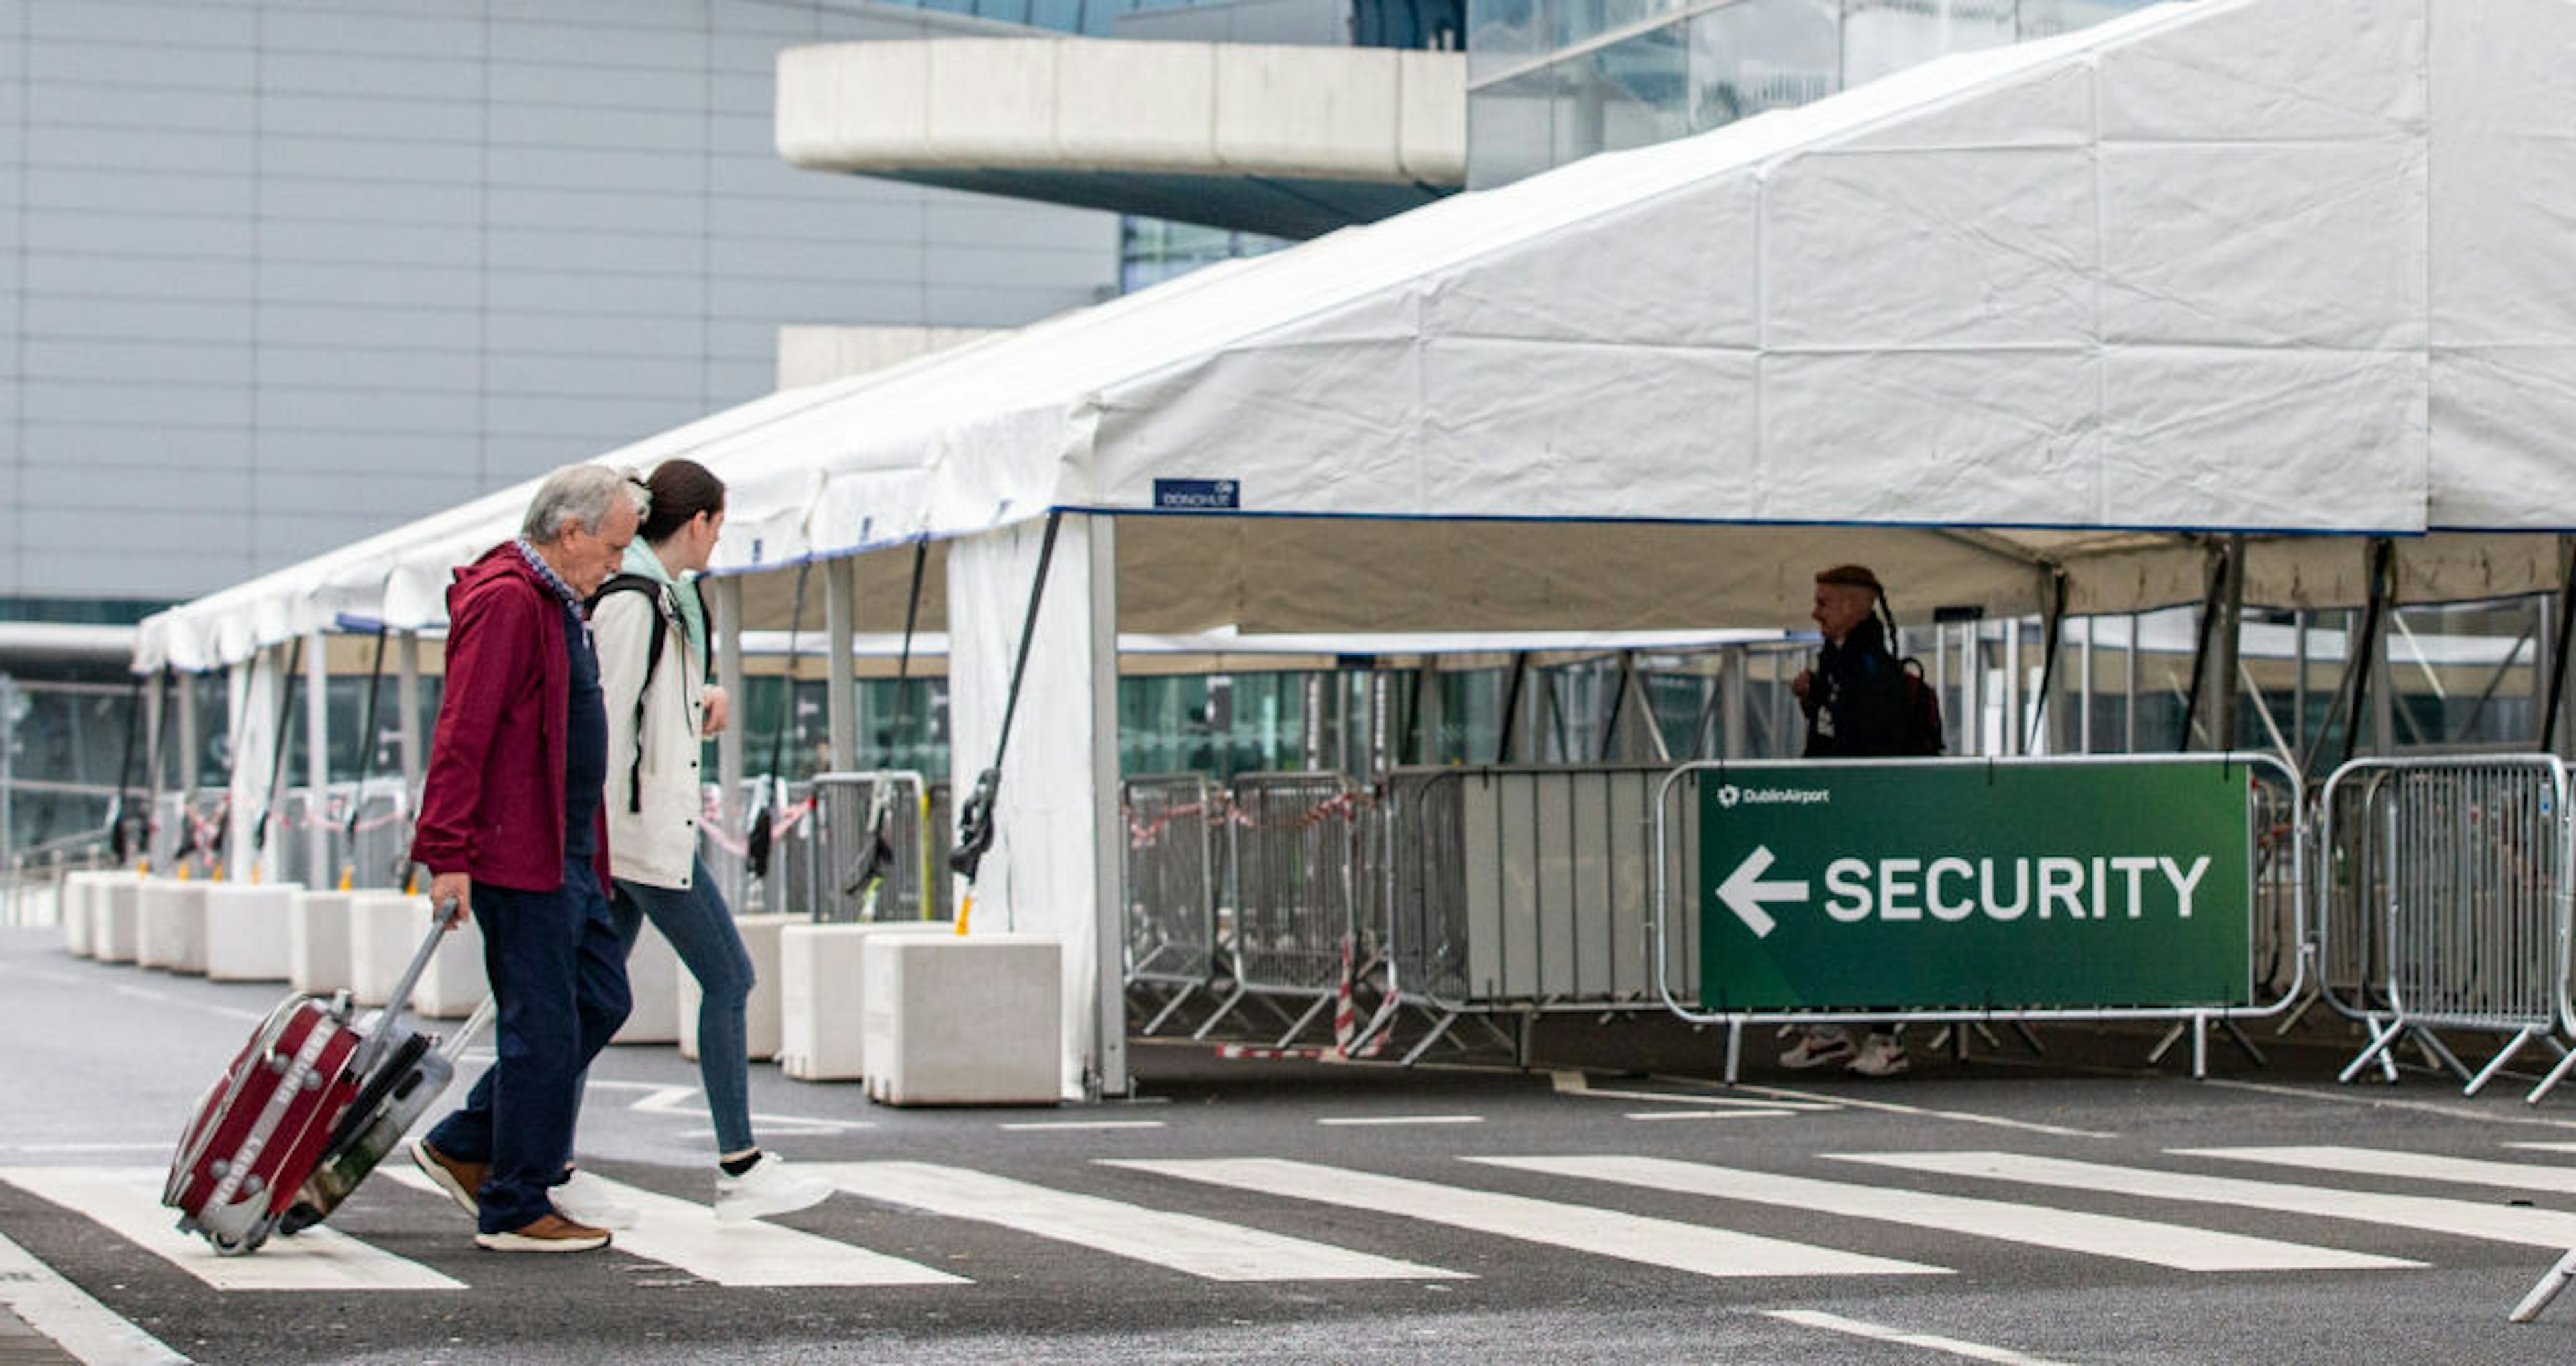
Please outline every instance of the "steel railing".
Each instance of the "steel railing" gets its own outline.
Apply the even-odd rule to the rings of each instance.
[[[2393,1049],[2411,1037],[2464,1081],[2466,1094],[2476,1094],[2533,1040],[2549,1040],[2562,1024],[2576,1034],[2569,989],[2571,857],[2566,766],[2553,755],[2363,760],[2347,763],[2329,779],[2322,804],[2324,848],[2347,853],[2330,900],[2338,909],[2324,934],[2368,924],[2377,933],[2375,996],[2352,1004],[2371,1030],[2369,1044],[2341,1073],[2347,1082],[2374,1063],[2394,1077]],[[2473,1073],[2441,1042],[2441,1029],[2510,1035],[2484,1067]],[[2566,1057],[2529,1095],[2535,1102],[2558,1082],[2571,1065]]]
[[[943,919],[944,867],[933,844],[938,827],[933,820],[931,789],[923,774],[908,769],[819,773],[811,783],[815,807],[809,842],[811,887],[808,908],[817,922],[910,921]]]
[[[1122,818],[1127,833],[1122,864],[1125,985],[1160,992],[1160,1003],[1140,1033],[1153,1036],[1193,995],[1214,991],[1219,975],[1218,904],[1225,874],[1227,808],[1224,791],[1202,774],[1133,776],[1122,785]]]

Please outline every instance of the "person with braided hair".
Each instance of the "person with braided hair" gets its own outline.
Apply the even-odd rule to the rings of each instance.
[[[1811,615],[1825,641],[1813,669],[1800,672],[1791,685],[1808,722],[1804,758],[1882,758],[1913,754],[1904,665],[1893,649],[1893,624],[1880,580],[1865,566],[1845,563],[1817,573]],[[1805,1070],[1840,1062],[1856,1075],[1886,1076],[1904,1072],[1910,1064],[1892,1025],[1878,1025],[1857,1046],[1849,1030],[1838,1026],[1809,1026],[1779,1060],[1785,1068]]]

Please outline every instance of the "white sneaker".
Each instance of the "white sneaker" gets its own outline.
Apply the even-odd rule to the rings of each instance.
[[[719,1172],[714,1212],[719,1221],[736,1222],[805,1209],[822,1202],[833,1193],[834,1187],[821,1179],[789,1172],[785,1159],[764,1150],[753,1166],[738,1177]]]
[[[1804,1028],[1798,1042],[1779,1056],[1779,1065],[1791,1070],[1808,1070],[1835,1063],[1847,1062],[1854,1058],[1855,1050],[1848,1031],[1838,1027],[1824,1026],[1809,1026]]]
[[[619,1199],[610,1184],[576,1168],[565,1182],[552,1188],[550,1194],[556,1209],[575,1223],[598,1228],[617,1230],[634,1228],[640,1217],[639,1209]]]
[[[1892,1034],[1870,1034],[1845,1069],[1852,1074],[1873,1077],[1893,1076],[1909,1070],[1910,1062],[1901,1044]]]

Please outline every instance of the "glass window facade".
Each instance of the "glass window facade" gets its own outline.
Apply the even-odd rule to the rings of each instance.
[[[1765,110],[1795,106],[1937,57],[2074,31],[2144,6],[2152,0],[1468,0],[1469,187],[1491,187],[1601,151],[1641,146],[1711,129]]]

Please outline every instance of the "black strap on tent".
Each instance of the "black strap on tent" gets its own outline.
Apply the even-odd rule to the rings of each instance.
[[[885,798],[889,785],[882,778],[877,785],[867,840],[842,887],[844,895],[859,898],[863,904],[874,894],[894,865],[894,851],[888,831],[892,806]],[[895,707],[884,763],[890,770],[894,765],[894,747],[901,743],[908,719],[907,698],[909,656],[914,638],[926,566],[928,540],[916,541],[895,690]]]
[[[1526,652],[1515,653],[1498,716],[1498,733],[1495,764],[1512,763],[1518,728],[1516,724],[1520,697],[1528,665]]]
[[[284,770],[292,737],[290,723],[302,672],[301,663],[304,639],[299,635],[292,646],[281,692],[281,702],[273,744],[269,783],[269,799],[263,803],[262,813],[254,829],[254,856],[263,851],[277,798],[283,789]]]
[[[112,855],[121,865],[141,847],[130,806],[138,737],[141,733],[146,674],[131,674],[124,753],[120,763],[116,796],[110,812],[109,842]]]
[[[2228,576],[2236,571],[2228,551],[2222,543],[2212,541],[2207,549],[2209,571],[2205,574],[2206,590],[2197,631],[2185,708],[2177,744],[2177,752],[2187,752],[2190,748],[2214,626],[2221,609]],[[2214,747],[2222,750],[2229,747],[2226,742]]]
[[[341,880],[343,891],[354,885],[357,833],[366,784],[372,773],[372,761],[377,741],[376,731],[382,670],[385,658],[388,627],[380,622],[376,632],[363,716],[356,780],[343,830],[345,854]]]
[[[2553,642],[2553,661],[2539,749],[2544,753],[2554,752],[2556,744],[2555,736],[2560,715],[2564,707],[2565,690],[2570,659],[2570,635],[2576,628],[2576,555],[2570,555],[2561,589],[2556,633]]]
[[[1602,727],[1597,756],[1600,762],[1608,762],[1612,759],[1611,749],[1626,702],[1632,676],[1634,660],[1633,651],[1622,651],[1619,657],[1618,681]]]
[[[970,890],[960,907],[957,919],[958,933],[966,933],[972,890],[982,860],[994,841],[994,807],[1011,730],[1062,514],[1050,510],[1044,534],[992,763],[979,774],[973,790],[960,812],[958,841],[947,857],[950,868],[967,879]]]
[[[766,877],[773,835],[773,812],[787,731],[795,720],[797,638],[800,632],[802,607],[812,560],[800,561],[792,598],[790,627],[783,678],[784,700],[756,810],[746,835],[745,866],[753,878]]]
[[[2023,749],[2024,754],[2033,752],[2046,716],[2062,645],[2063,628],[2069,597],[2069,577],[2062,566],[2050,566],[2052,601],[2045,623],[2043,649],[2044,653],[2043,669],[2029,731]]]
[[[2346,638],[2346,672],[2324,722],[2320,725],[2302,765],[2303,774],[2314,775],[2329,732],[2339,716],[2344,724],[2340,763],[2350,759],[2356,746],[2361,710],[2367,698],[2369,676],[2379,651],[2378,641],[2388,600],[2393,594],[2393,541],[2378,537],[2371,542],[2366,601],[2361,629],[2356,638]]]

